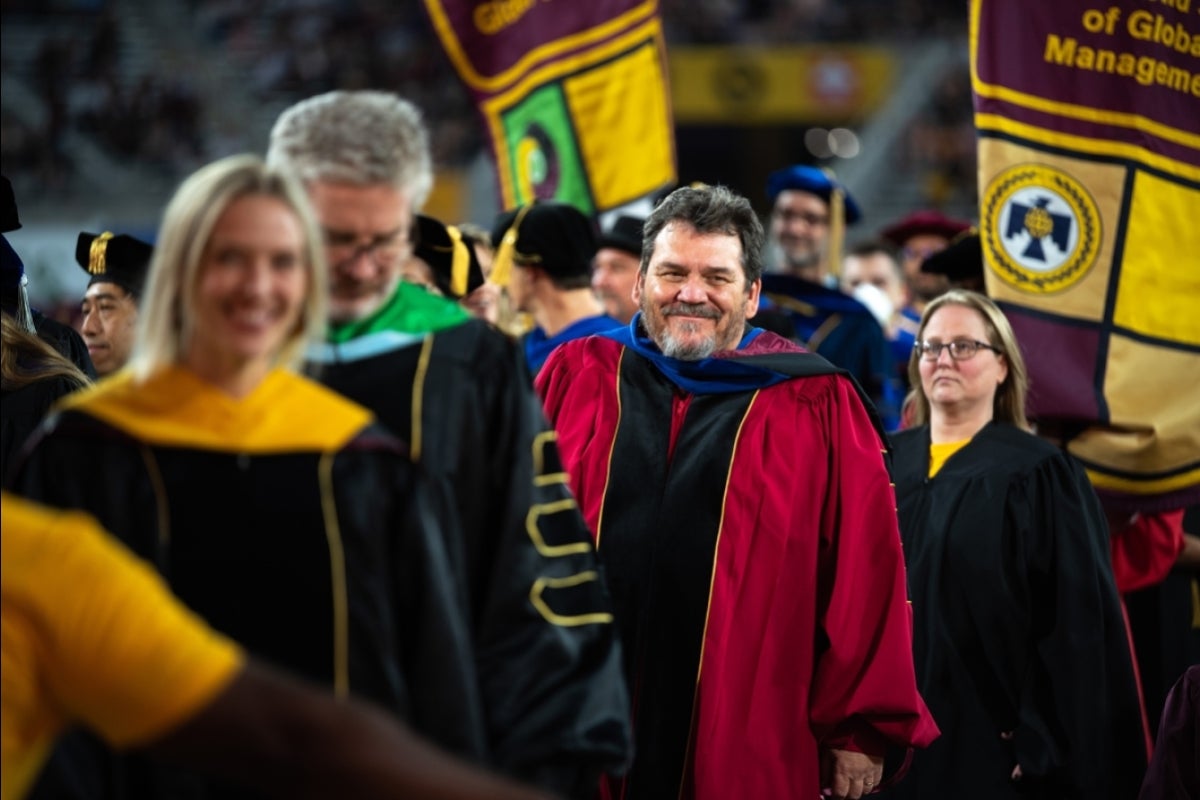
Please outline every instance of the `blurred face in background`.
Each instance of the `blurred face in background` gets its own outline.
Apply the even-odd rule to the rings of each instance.
[[[99,281],[88,287],[81,305],[82,317],[79,331],[86,345],[98,376],[104,376],[119,370],[129,360],[134,344],[138,310],[136,298],[119,285],[108,281]]]
[[[591,285],[596,295],[603,305],[607,314],[627,324],[639,308],[633,298],[633,291],[639,274],[640,257],[619,248],[606,247],[600,249],[593,259]]]
[[[819,269],[828,243],[830,217],[828,203],[818,195],[798,190],[784,190],[777,195],[770,219],[769,236],[778,246],[790,271],[808,271]]]
[[[322,230],[330,275],[330,320],[336,323],[356,321],[371,315],[392,297],[411,252],[411,229],[413,222],[413,210],[409,199],[405,193],[388,184],[357,185],[314,180],[307,185],[308,195]]]
[[[535,284],[538,277],[535,267],[530,264],[524,264],[514,261],[507,287],[507,291],[512,309],[517,312],[532,313],[534,297]]]
[[[949,289],[949,283],[944,275],[922,272],[920,268],[923,261],[931,255],[946,248],[948,241],[943,235],[922,233],[916,235],[906,240],[901,250],[901,265],[912,299],[923,303],[934,299]]]
[[[905,285],[900,273],[900,267],[892,257],[884,252],[875,252],[867,254],[847,256],[844,261],[840,279],[842,292],[853,295],[860,284],[870,284],[880,290],[896,310],[905,307],[907,295]]]

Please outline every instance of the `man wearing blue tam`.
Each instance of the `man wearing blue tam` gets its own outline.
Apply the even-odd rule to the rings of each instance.
[[[885,396],[890,369],[890,353],[884,331],[864,304],[838,290],[836,274],[840,266],[844,227],[860,220],[861,210],[845,188],[827,172],[812,166],[796,165],[777,170],[768,177],[767,196],[772,204],[769,229],[770,249],[776,252],[778,272],[763,275],[764,306],[785,312],[795,328],[798,343],[852,373],[875,404],[889,429],[898,423],[899,398]]]
[[[859,207],[843,186],[828,173],[813,166],[797,165],[775,171],[768,177],[767,196],[773,205],[769,230],[771,243],[778,249],[778,266],[782,272],[790,273],[834,288],[837,280],[829,280],[840,266],[840,246],[845,226],[856,223],[861,217]]]

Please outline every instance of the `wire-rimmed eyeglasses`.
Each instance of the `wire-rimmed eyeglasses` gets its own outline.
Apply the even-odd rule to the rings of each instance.
[[[980,349],[990,350],[998,354],[1003,353],[1000,349],[985,342],[967,339],[958,339],[948,342],[934,342],[928,341],[915,343],[914,348],[924,360],[937,361],[943,349],[947,349],[952,359],[958,361],[968,360],[974,357]]]
[[[415,247],[416,231],[415,226],[402,225],[392,231],[375,237],[366,242],[361,243],[355,234],[323,229],[325,244],[331,267],[339,267],[354,261],[365,255],[378,266],[383,267],[391,266],[406,260]]]

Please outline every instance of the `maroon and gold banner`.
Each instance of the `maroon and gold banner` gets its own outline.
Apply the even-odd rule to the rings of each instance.
[[[499,175],[502,206],[508,209],[537,198],[562,200],[592,214],[607,211],[637,200],[676,181],[673,129],[667,90],[665,48],[656,0],[424,0],[433,25],[453,65],[472,93],[488,129]]]
[[[1171,509],[1200,501],[1200,17],[1191,0],[1124,0],[1096,5],[1025,0],[971,0],[972,75],[979,140],[980,221],[989,293],[1003,306],[1016,331],[1031,370],[1030,414],[1073,433],[1069,450],[1085,464],[1097,489],[1131,509]]]

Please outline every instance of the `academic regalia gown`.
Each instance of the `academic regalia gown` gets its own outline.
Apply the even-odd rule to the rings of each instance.
[[[588,532],[566,484],[555,441],[531,387],[518,345],[482,321],[470,319],[453,303],[402,283],[394,305],[395,319],[368,320],[312,353],[309,368],[324,384],[372,410],[389,430],[409,443],[428,481],[454,567],[469,602],[476,660],[488,729],[489,763],[504,772],[567,795],[589,797],[601,770],[624,771],[631,749],[627,691],[620,671],[620,649],[612,622],[611,604]]]
[[[9,462],[18,454],[28,438],[39,426],[53,405],[61,398],[80,388],[79,383],[65,376],[55,376],[34,381],[18,389],[3,392],[0,406],[0,475],[6,474]]]
[[[48,317],[35,309],[31,312],[37,334],[81,370],[90,379],[94,381],[97,377],[94,366],[82,336],[70,326]]]
[[[466,616],[425,490],[402,445],[372,422],[370,412],[308,380],[276,369],[246,399],[233,399],[179,367],[164,370],[139,385],[126,373],[72,396],[50,420],[25,461],[16,463],[10,481],[19,493],[54,507],[84,509],[140,556],[154,563],[183,602],[256,656],[337,692],[363,696],[409,721],[415,729],[455,752],[482,759],[484,743]],[[129,759],[116,761],[100,782],[116,797],[226,796],[226,788],[198,794],[192,776]]]
[[[1061,798],[1133,800],[1146,762],[1146,740],[1124,622],[1110,567],[1105,517],[1081,467],[1052,445],[1010,425],[991,422],[948,459],[934,478],[928,478],[929,427],[910,429],[893,436],[896,488],[914,615],[914,651],[921,690],[944,735],[926,751],[916,754],[909,774],[887,798]],[[1009,778],[1018,762],[1024,775],[1018,784]]]
[[[1138,800],[1200,800],[1200,663],[1188,667],[1173,685],[1168,693],[1158,727],[1154,752]]]
[[[873,403],[893,416],[898,409],[886,409],[884,389],[893,369],[890,348],[883,329],[866,306],[853,297],[835,289],[791,275],[775,273],[763,275],[762,291],[765,305],[785,312],[793,324],[797,341],[807,349],[822,356],[837,366],[847,370],[856,378]]]
[[[882,754],[891,747],[924,746],[938,733],[915,688],[899,539],[881,439],[852,383],[824,361],[774,335],[753,328],[735,358],[685,362],[663,358],[640,333],[638,315],[619,341],[607,334],[566,343],[551,354],[536,383],[557,432],[566,471],[604,559],[622,636],[634,707],[636,757],[628,779],[606,784],[604,797],[718,800],[733,798],[819,797],[819,751],[839,747]],[[761,354],[778,369],[762,369],[751,354]]]

